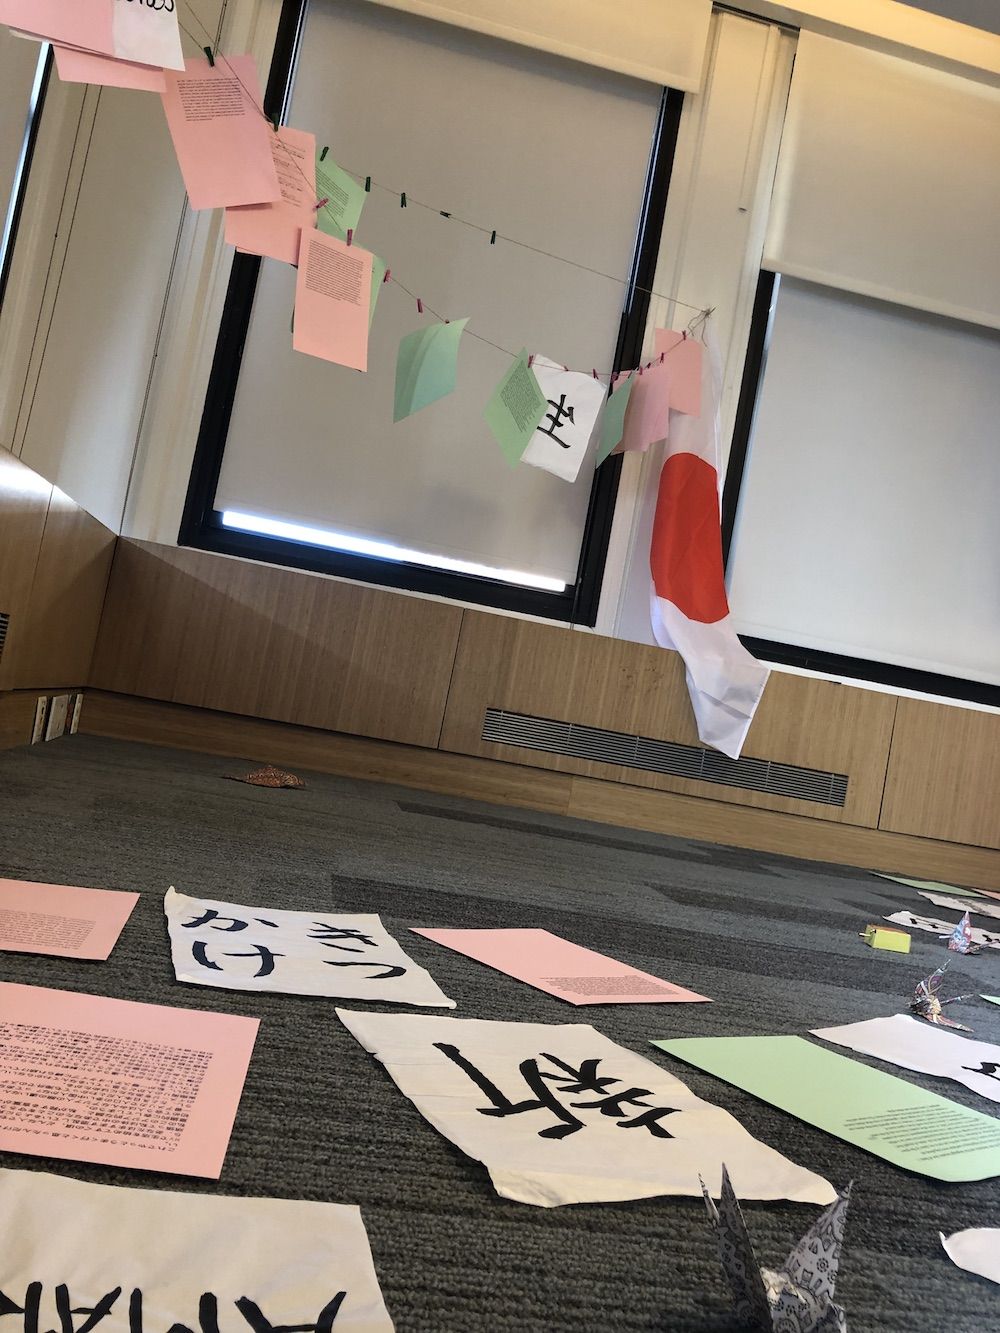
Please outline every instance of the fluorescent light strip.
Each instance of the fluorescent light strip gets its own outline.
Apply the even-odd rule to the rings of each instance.
[[[227,510],[222,512],[222,524],[228,528],[395,562],[413,564],[451,572],[487,578],[511,584],[553,592],[564,592],[567,586],[564,582],[548,577],[515,570],[500,569],[477,563],[400,547],[392,544],[347,535],[324,529],[257,516],[234,510]]]

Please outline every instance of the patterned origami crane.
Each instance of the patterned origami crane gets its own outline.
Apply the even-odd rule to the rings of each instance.
[[[972,999],[970,995],[950,997],[942,1000],[938,994],[947,963],[916,985],[910,1010],[935,1025],[971,1032],[972,1029],[943,1015],[942,1005]]]
[[[243,776],[227,775],[233,780],[257,786],[275,788],[304,788],[306,784],[297,776],[269,765],[265,765],[261,768],[252,771]]]
[[[949,938],[948,949],[962,954],[973,954],[981,952],[981,945],[973,942],[972,930],[969,911],[966,911],[961,919],[956,925]]]
[[[720,1200],[718,1207],[701,1181],[707,1209],[717,1237],[721,1261],[732,1290],[737,1316],[749,1327],[769,1333],[847,1333],[846,1311],[832,1302],[851,1188],[850,1183],[809,1229],[789,1255],[782,1268],[776,1272],[759,1266],[727,1169],[723,1166]]]

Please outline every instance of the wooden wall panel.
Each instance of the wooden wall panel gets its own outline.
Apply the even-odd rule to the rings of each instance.
[[[884,829],[992,848],[1000,848],[1000,715],[903,698],[899,700],[880,825]]]
[[[228,712],[433,747],[437,746],[462,618],[461,608],[200,551],[121,540],[118,545],[91,680],[99,688]]]
[[[576,817],[587,820],[793,856],[1000,889],[1000,852],[749,808],[667,792],[642,791],[620,784],[487,759],[407,746],[92,691],[85,697],[80,730],[86,733],[240,758],[248,762],[272,762],[300,772],[309,769]]]
[[[78,686],[86,684],[104,599],[116,536],[73,501],[10,454],[0,450],[0,610],[10,614],[9,632],[0,662],[0,689],[39,689]]]
[[[743,754],[848,774],[848,796],[844,808],[713,784],[480,741],[483,715],[488,706],[690,744],[699,744],[679,656],[659,649],[487,614],[466,612],[441,742],[441,748],[644,787],[871,827],[877,825],[896,701],[893,696],[779,672],[772,673]]]
[[[30,743],[33,728],[36,699],[35,693],[26,694],[0,693],[0,750]]]

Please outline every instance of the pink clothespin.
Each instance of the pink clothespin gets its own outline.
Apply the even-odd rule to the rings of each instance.
[[[391,277],[391,269],[386,268],[383,278],[383,284],[388,282]]]
[[[531,368],[533,364],[535,358],[535,354],[530,354],[528,360],[528,367]]]
[[[592,369],[592,375],[595,380],[599,379],[598,378],[598,373],[596,369]]]
[[[329,202],[329,198],[325,198],[318,200],[315,206],[316,211],[318,211],[326,206]]]
[[[661,352],[659,359],[660,364],[664,364],[663,363],[665,359],[666,351]]]
[[[347,229],[346,236],[346,242],[347,246],[351,246],[353,242],[353,229]]]
[[[641,378],[644,372],[644,369],[642,365],[641,364],[638,368],[638,374]]]
[[[611,383],[616,384],[620,376],[620,372],[616,371],[611,374]]]
[[[424,307],[421,298],[417,297],[416,301],[418,314],[424,314]]]

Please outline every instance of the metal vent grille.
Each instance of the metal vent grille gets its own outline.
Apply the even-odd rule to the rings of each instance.
[[[0,612],[0,658],[2,658],[4,646],[6,640],[10,618],[9,613],[4,613]]]
[[[848,782],[847,775],[749,757],[733,760],[713,750],[572,723],[556,721],[488,707],[484,717],[482,740],[655,772],[742,789],[796,798],[841,807],[845,804]]]

